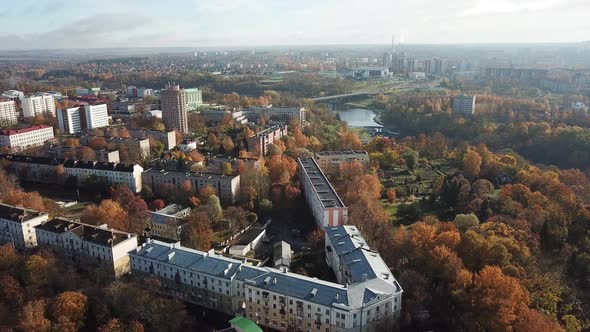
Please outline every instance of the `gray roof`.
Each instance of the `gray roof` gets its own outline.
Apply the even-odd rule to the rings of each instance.
[[[344,226],[330,227],[325,227],[326,236],[329,238],[333,248],[332,249],[336,252],[339,257],[358,248],[365,248],[369,249],[368,245],[356,227],[352,225],[342,225]]]
[[[179,244],[169,244],[158,241],[149,241],[140,247],[135,251],[129,253],[133,256],[139,256],[151,259],[192,270],[198,272],[222,278],[231,279],[239,269],[241,261],[228,258],[212,253],[207,253],[180,246]]]
[[[341,264],[347,266],[347,270],[350,278],[352,284],[375,278],[379,278],[391,283],[395,280],[390,270],[379,254],[375,251],[359,248],[344,255],[341,259]]]
[[[303,168],[305,174],[310,180],[314,188],[314,190],[320,199],[325,208],[341,207],[345,207],[345,206],[316,162],[313,158],[298,158],[299,168]]]

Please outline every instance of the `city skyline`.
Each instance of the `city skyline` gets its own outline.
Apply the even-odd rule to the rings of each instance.
[[[306,0],[296,2],[261,0],[174,1],[174,4],[133,0],[122,3],[111,0],[95,3],[72,4],[68,1],[20,1],[0,11],[0,50],[27,49],[112,48],[127,47],[208,47],[231,46],[388,44],[393,32],[401,42],[415,44],[516,43],[577,42],[587,40],[590,23],[583,17],[590,9],[590,3],[583,0],[450,0],[443,3],[431,0],[396,3],[385,0],[358,1],[352,0],[311,2]]]

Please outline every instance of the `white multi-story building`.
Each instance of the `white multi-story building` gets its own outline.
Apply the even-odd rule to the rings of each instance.
[[[85,118],[86,120],[86,125],[85,129],[93,129],[98,128],[105,127],[109,125],[107,105],[105,104],[98,104],[94,105],[86,104],[84,107]]]
[[[78,184],[81,184],[89,180],[93,180],[112,185],[127,185],[132,191],[137,193],[141,191],[142,187],[142,176],[143,168],[136,164],[110,163],[105,162],[83,161],[71,159],[61,159],[9,154],[0,154],[0,160],[6,161],[7,168],[22,178],[26,178],[28,181],[51,184],[60,183],[57,174],[58,167],[63,167],[65,177],[71,176],[76,178]]]
[[[16,110],[15,100],[10,100],[4,101],[0,100],[0,126],[9,126],[18,123],[18,114]]]
[[[189,89],[184,89],[184,93],[186,94],[187,98],[187,104],[188,110],[194,110],[198,108],[203,105],[202,94],[202,90],[201,90],[197,88],[187,88]]]
[[[328,172],[334,170],[338,170],[341,163],[346,162],[360,161],[365,167],[370,167],[370,157],[367,151],[357,150],[349,150],[347,151],[322,151],[317,153],[315,157],[316,162],[324,172]]]
[[[390,318],[393,323],[400,315],[402,289],[392,276],[391,281],[367,276],[366,280],[350,285],[343,285],[304,276],[272,268],[251,266],[239,260],[230,259],[216,254],[212,251],[203,252],[186,248],[177,244],[170,244],[158,241],[148,240],[145,244],[130,253],[132,274],[156,276],[160,279],[163,291],[187,301],[199,304],[212,309],[234,315],[242,315],[260,324],[276,330],[285,331],[289,330],[322,332],[327,331],[377,331],[378,326]]]
[[[55,101],[53,95],[41,95],[35,96],[26,97],[22,99],[21,104],[23,111],[23,116],[26,118],[44,114],[48,114],[55,117],[56,115]]]
[[[57,112],[58,124],[60,129],[63,133],[70,134],[74,134],[82,131],[81,115],[81,111],[79,106],[65,109],[59,109]]]
[[[195,193],[198,193],[200,189],[209,186],[215,190],[221,201],[232,203],[236,203],[240,185],[240,175],[231,176],[216,174],[211,174],[196,172],[191,172],[173,171],[153,168],[143,172],[142,176],[143,184],[155,193],[163,195],[177,192],[184,189],[182,187],[184,182],[190,183]]]
[[[47,213],[45,213],[4,204],[0,204],[0,242],[5,243],[12,243],[14,247],[20,249],[31,248],[37,246],[37,239],[34,227],[49,219]]]
[[[337,226],[346,224],[348,217],[348,210],[316,162],[313,158],[299,158],[298,162],[299,178],[304,196],[312,212],[318,227]]]
[[[29,147],[42,146],[46,141],[54,138],[54,133],[53,128],[45,125],[39,125],[21,129],[9,130],[0,130],[0,146],[4,146],[12,148],[25,148]]]
[[[105,225],[98,226],[85,224],[64,219],[56,218],[45,222],[36,226],[34,230],[36,233],[37,242],[40,247],[51,248],[62,254],[73,261],[86,268],[94,267],[92,263],[96,263],[102,267],[107,267],[109,271],[116,277],[126,274],[130,271],[129,257],[128,252],[137,248],[138,244],[138,236],[133,234],[110,229]]]

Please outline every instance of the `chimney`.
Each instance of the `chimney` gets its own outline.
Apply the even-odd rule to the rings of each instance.
[[[367,273],[363,273],[362,278],[363,281],[366,281],[368,277]]]

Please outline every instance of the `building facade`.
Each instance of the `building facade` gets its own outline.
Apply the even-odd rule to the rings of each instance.
[[[334,171],[339,169],[341,163],[347,162],[348,163],[355,161],[360,161],[367,169],[370,165],[370,157],[367,151],[359,150],[349,150],[347,151],[321,151],[316,154],[315,159],[320,168],[325,172],[329,172]]]
[[[347,208],[343,203],[334,189],[329,182],[327,178],[313,158],[298,158],[298,169],[299,179],[304,196],[312,212],[318,227],[332,227],[346,224],[348,217],[348,212]]]
[[[248,121],[256,123],[260,120],[261,117],[267,117],[271,120],[286,123],[292,120],[298,121],[301,125],[305,124],[306,118],[306,113],[305,108],[301,107],[274,107],[271,105],[266,106],[252,106],[247,109],[242,113],[247,117]]]
[[[312,331],[316,332],[345,331],[381,331],[382,324],[389,319],[395,321],[399,316],[402,290],[394,279],[388,282],[380,278],[374,278],[350,285],[341,285],[272,268],[251,266],[240,261],[217,255],[213,251],[203,252],[182,247],[178,243],[172,244],[150,240],[130,253],[132,274],[155,276],[159,278],[164,292],[190,302],[232,315],[242,315],[261,325],[280,331]]]
[[[154,212],[149,212],[152,214],[145,224],[144,235],[149,237],[154,236],[160,237],[177,241],[179,241],[183,226],[186,224],[187,218],[190,214],[190,208],[184,208],[177,204],[172,204]]]
[[[82,129],[92,129],[105,127],[109,125],[107,104],[98,104],[92,105],[87,103],[84,107],[84,112],[86,121],[85,122],[86,126]]]
[[[187,107],[189,111],[191,110],[195,110],[202,106],[203,105],[202,94],[202,90],[201,90],[197,88],[191,88],[187,89],[183,89],[186,95]]]
[[[4,204],[0,204],[0,243],[12,243],[15,248],[19,249],[32,248],[37,246],[37,239],[34,227],[48,220],[48,214],[32,210]]]
[[[169,84],[161,92],[161,99],[162,117],[167,130],[172,130],[176,129],[184,133],[189,132],[188,125],[187,95],[179,85]]]
[[[16,105],[14,100],[8,100],[4,101],[0,100],[0,126],[8,126],[13,125],[18,123],[18,114],[16,110]]]
[[[142,188],[142,176],[143,168],[136,164],[108,163],[104,162],[84,161],[69,159],[61,159],[9,154],[0,154],[0,160],[8,161],[8,169],[22,179],[33,182],[52,184],[62,184],[61,178],[74,177],[78,185],[85,183],[86,181],[93,180],[112,185],[127,185],[134,193],[139,193]]]
[[[288,135],[288,130],[287,125],[278,125],[266,129],[258,133],[251,137],[247,137],[248,152],[250,152],[254,155],[266,156],[269,152],[270,145],[275,143],[275,142]]]
[[[198,193],[200,189],[209,186],[215,190],[221,201],[231,203],[235,203],[238,198],[240,179],[240,175],[231,176],[216,174],[210,174],[195,172],[191,172],[173,171],[153,168],[146,171],[142,174],[142,179],[144,186],[151,189],[154,193],[161,195],[177,192],[182,189],[183,184],[190,183],[195,194]]]
[[[173,131],[144,130],[141,129],[129,129],[128,132],[131,137],[141,139],[151,139],[156,140],[164,144],[164,150],[171,150],[177,146],[176,133]]]
[[[53,128],[45,125],[39,125],[21,129],[9,130],[0,130],[0,146],[7,146],[5,147],[24,149],[22,148],[41,146],[48,140],[55,138]]]
[[[457,96],[453,98],[453,112],[458,114],[469,115],[473,115],[475,112],[476,96],[460,95],[462,96]]]
[[[130,262],[128,252],[138,248],[138,236],[133,234],[110,229],[105,225],[98,226],[80,223],[60,218],[44,221],[35,227],[38,246],[53,249],[79,266],[87,269],[99,267],[106,270],[115,277],[119,277],[130,272]]]
[[[61,132],[68,134],[75,134],[82,131],[81,111],[79,106],[63,109],[59,109],[57,112],[58,124]]]
[[[53,95],[41,95],[35,96],[26,97],[21,100],[21,104],[23,111],[23,116],[26,118],[44,114],[48,114],[55,117],[56,115],[55,101]]]

